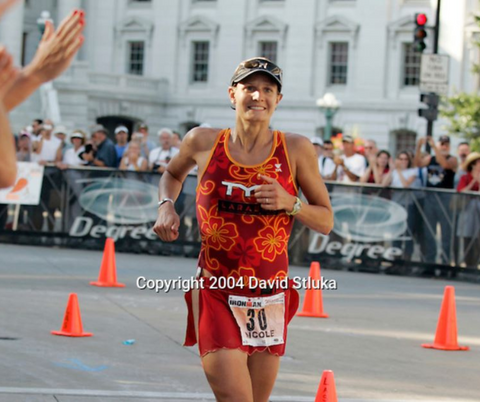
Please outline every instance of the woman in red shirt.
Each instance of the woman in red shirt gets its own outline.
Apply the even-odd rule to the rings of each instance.
[[[480,191],[480,152],[473,152],[469,154],[464,164],[463,169],[467,173],[462,176],[459,183],[457,187],[457,192],[474,191]]]

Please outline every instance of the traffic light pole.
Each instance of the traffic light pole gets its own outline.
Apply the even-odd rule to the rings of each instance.
[[[438,54],[439,35],[440,25],[440,14],[441,0],[437,0],[436,19],[435,29],[434,42],[433,52],[434,54]]]
[[[433,54],[438,54],[439,35],[440,27],[440,14],[441,0],[437,0],[436,19],[434,30],[434,35]],[[433,121],[431,120],[427,120],[427,139],[432,137],[433,135]],[[426,152],[429,153],[431,152],[431,148],[429,143],[427,141],[426,146]]]

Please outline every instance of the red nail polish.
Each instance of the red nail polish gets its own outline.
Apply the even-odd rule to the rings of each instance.
[[[85,12],[82,10],[80,10],[79,13],[82,18],[85,16]]]
[[[74,13],[73,14],[73,15],[77,15],[79,12],[79,10],[75,9]]]

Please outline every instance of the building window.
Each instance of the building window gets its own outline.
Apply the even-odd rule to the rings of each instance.
[[[395,147],[396,153],[403,151],[409,151],[414,153],[416,145],[416,141],[417,133],[414,131],[406,129],[393,130],[393,134],[395,139]]]
[[[277,63],[277,55],[278,43],[274,41],[267,41],[263,42],[259,42],[259,55],[263,57],[265,57],[272,61],[272,62]]]
[[[144,56],[145,42],[141,41],[136,41],[134,42],[129,42],[129,59],[127,72],[130,74],[139,75],[143,75],[144,69]]]
[[[348,60],[348,43],[344,42],[335,42],[330,44],[330,57],[329,80],[329,84],[334,85],[343,85],[347,84]]]
[[[209,57],[209,42],[205,41],[200,42],[193,42],[193,49],[192,82],[208,82]]]
[[[403,47],[403,86],[418,86],[420,81],[420,73],[421,57],[421,53],[415,52],[413,51],[413,47],[411,43],[406,43]]]

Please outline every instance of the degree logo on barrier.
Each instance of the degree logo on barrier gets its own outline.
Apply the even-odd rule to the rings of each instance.
[[[92,184],[87,186],[82,192],[79,198],[79,202],[82,208],[87,211],[110,223],[122,225],[131,225],[154,222],[157,217],[158,189],[154,186],[140,181],[116,178],[109,178],[107,179],[94,179]]]

